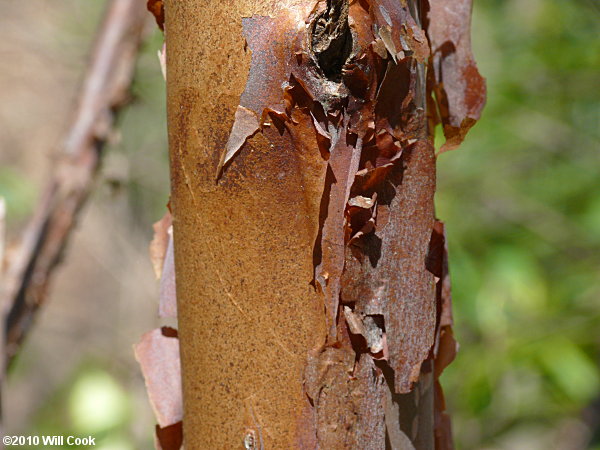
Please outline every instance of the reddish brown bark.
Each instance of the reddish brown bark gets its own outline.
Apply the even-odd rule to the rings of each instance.
[[[166,3],[167,72],[175,259],[184,399],[184,435],[187,448],[237,448],[243,442],[247,448],[295,448],[360,449],[452,447],[449,423],[437,378],[457,349],[452,337],[449,286],[443,226],[434,217],[435,163],[431,129],[439,118],[464,134],[483,103],[480,79],[472,75],[462,80],[460,93],[444,83],[465,67],[474,68],[462,38],[468,31],[468,16],[448,34],[438,24],[444,1],[406,2],[389,0],[272,2],[245,0],[224,4],[185,0]],[[453,44],[459,58],[450,65],[446,53],[441,64],[449,64],[426,80],[429,64],[439,62],[438,49]],[[448,139],[454,142],[456,133],[447,128]]]

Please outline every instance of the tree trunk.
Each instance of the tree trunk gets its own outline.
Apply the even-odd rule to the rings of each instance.
[[[451,448],[449,426],[437,377],[454,354],[443,226],[434,217],[435,163],[431,129],[439,119],[452,132],[454,99],[447,96],[440,76],[426,68],[433,62],[442,68],[446,57],[439,36],[426,36],[429,3],[397,0],[259,1],[208,2],[197,0],[166,1],[167,85],[177,297],[184,398],[184,441],[187,449],[237,448],[406,449]],[[473,123],[465,119],[457,124],[462,137]],[[461,11],[467,26],[470,11]],[[438,106],[429,93],[435,89]]]

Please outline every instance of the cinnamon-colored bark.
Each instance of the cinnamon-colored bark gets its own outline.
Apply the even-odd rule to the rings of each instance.
[[[238,0],[232,2],[166,1],[167,82],[175,260],[184,403],[183,437],[187,449],[248,448],[404,449],[452,446],[437,376],[454,354],[443,230],[434,217],[435,161],[431,127],[440,115],[428,110],[435,80],[426,85],[428,65],[432,60],[426,28],[428,9],[419,2],[383,0],[280,1]]]

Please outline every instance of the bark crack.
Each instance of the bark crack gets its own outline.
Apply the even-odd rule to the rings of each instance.
[[[342,73],[342,68],[350,55],[352,50],[352,37],[348,22],[349,4],[349,0],[327,0],[327,7],[325,11],[318,16],[313,23],[311,31],[311,49],[317,61],[318,65],[321,69],[326,77],[335,81],[340,81]]]

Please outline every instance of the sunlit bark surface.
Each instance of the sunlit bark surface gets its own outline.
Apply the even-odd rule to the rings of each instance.
[[[443,226],[434,216],[435,164],[432,131],[437,122],[443,122],[449,148],[457,145],[480,113],[486,88],[473,63],[468,44],[470,2],[404,2],[399,0],[321,1],[314,0],[209,2],[197,0],[166,1],[167,78],[175,263],[184,400],[184,442],[187,449],[228,448],[416,449],[451,448],[450,427],[437,377],[454,356],[457,347],[452,337],[449,285]]]

